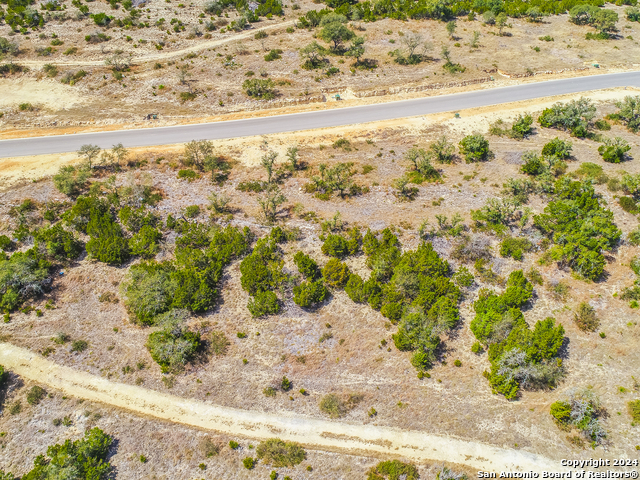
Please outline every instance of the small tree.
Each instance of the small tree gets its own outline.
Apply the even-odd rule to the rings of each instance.
[[[326,63],[326,52],[325,48],[320,45],[315,41],[311,43],[300,49],[299,54],[305,61],[302,66],[305,69],[309,70],[319,68]]]
[[[68,166],[60,167],[57,174],[53,176],[53,181],[54,185],[60,192],[72,197],[78,195],[85,186],[90,175],[90,169],[83,167]]]
[[[333,43],[332,49],[336,52],[341,52],[343,43],[351,40],[356,36],[354,32],[348,28],[340,21],[334,21],[324,24],[319,36],[322,40],[328,43]]]
[[[612,33],[617,31],[616,25],[618,20],[618,13],[612,10],[604,9],[598,9],[598,11],[594,14],[590,24],[597,30],[599,34],[610,36]]]
[[[504,28],[508,26],[508,18],[506,14],[507,13],[501,12],[496,18],[496,27],[497,25],[499,31],[499,35],[502,36]]]
[[[82,159],[83,157],[90,170],[93,166],[93,162],[98,156],[102,149],[96,145],[86,144],[81,146],[77,153]]]
[[[544,15],[540,9],[539,7],[535,6],[530,8],[525,12],[525,14],[529,21],[535,23],[539,23]]]
[[[455,39],[454,35],[457,25],[455,20],[453,20],[446,23],[446,30],[448,34],[450,39]]]
[[[364,47],[365,37],[355,37],[352,41],[350,45],[345,54],[347,56],[356,58],[356,65],[360,65],[360,58],[364,55],[365,51],[365,45]]]
[[[586,302],[582,302],[579,306],[577,310],[574,314],[574,320],[576,324],[581,330],[585,331],[594,332],[598,327],[600,323],[595,313],[595,309]]]
[[[288,148],[286,155],[287,159],[289,163],[289,169],[293,172],[295,172],[299,167],[298,150],[297,146],[293,146]]]
[[[182,162],[184,165],[189,167],[193,166],[202,171],[205,169],[205,163],[208,158],[214,157],[214,151],[213,142],[205,140],[193,140],[185,145],[184,154],[184,158]]]
[[[470,43],[470,47],[473,49],[478,49],[479,47],[479,42],[478,44],[481,35],[479,31],[474,31],[471,38]]]
[[[229,208],[228,205],[230,203],[230,199],[227,195],[223,194],[218,195],[214,192],[211,192],[208,198],[209,200],[209,209],[211,210],[216,214],[221,214],[227,212]]]
[[[640,130],[640,96],[626,96],[622,102],[616,102],[616,105],[620,111],[616,114],[626,125],[629,130],[636,133]]]
[[[257,200],[262,210],[262,212],[267,222],[271,223],[275,221],[277,214],[277,210],[280,205],[287,201],[286,197],[276,185],[270,184],[265,192]]]
[[[267,183],[270,184],[272,183],[273,175],[273,170],[275,162],[278,156],[278,153],[271,151],[261,157],[261,165],[264,167],[267,174]]]

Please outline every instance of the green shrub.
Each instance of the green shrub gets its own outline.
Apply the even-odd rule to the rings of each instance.
[[[12,250],[16,247],[14,243],[8,236],[4,235],[0,235],[0,249],[6,252]]]
[[[131,255],[138,255],[148,259],[152,258],[159,253],[159,242],[162,237],[161,231],[149,225],[143,225],[140,229],[129,241],[129,247]]]
[[[418,480],[419,476],[418,470],[415,465],[409,463],[405,463],[398,460],[380,461],[376,466],[371,468],[367,473],[367,480],[398,480],[402,478],[406,480]]]
[[[349,255],[349,250],[347,240],[341,236],[333,234],[329,234],[321,247],[322,251],[325,255],[334,257],[339,258],[343,258]]]
[[[566,104],[560,103],[555,103],[552,107],[545,109],[538,119],[541,126],[548,128],[556,128],[570,131],[573,136],[580,137],[585,137],[588,133],[589,125],[596,112],[596,108],[589,99],[583,98],[577,100],[572,100]]]
[[[328,292],[322,281],[312,282],[314,281],[306,281],[293,288],[294,302],[299,306],[307,308],[324,301],[328,294]]]
[[[306,459],[306,451],[298,444],[294,442],[283,441],[277,438],[274,438],[261,442],[258,446],[256,450],[257,457],[265,463],[277,468],[294,467]]]
[[[239,443],[235,441],[231,440],[229,442],[229,446],[232,450],[236,450],[239,446]]]
[[[163,373],[176,372],[181,371],[186,364],[194,358],[202,343],[201,338],[199,333],[190,331],[185,324],[189,316],[188,312],[184,310],[172,310],[161,315],[155,319],[155,322],[161,326],[162,330],[151,333],[148,338],[146,346],[150,353],[153,360],[159,364]]]
[[[603,144],[598,149],[599,154],[602,156],[603,160],[609,163],[619,163],[625,160],[626,154],[631,148],[625,140],[619,137],[616,137],[612,139],[605,139]]]
[[[600,423],[600,417],[607,413],[602,407],[598,399],[592,390],[588,389],[581,390],[573,389],[566,400],[559,400],[553,403],[550,407],[550,413],[556,423],[562,428],[573,427],[582,432],[585,438],[589,440],[594,448],[601,443],[606,438],[607,433]]]
[[[130,257],[129,245],[120,226],[114,222],[111,216],[107,214],[99,215],[92,213],[91,218],[87,226],[87,232],[91,238],[86,246],[87,253],[92,257],[102,262],[110,264],[120,265],[128,261]]]
[[[542,151],[542,155],[547,156],[554,156],[560,159],[567,159],[571,156],[572,146],[571,142],[562,140],[557,137],[552,140],[548,142],[543,146]]]
[[[605,261],[602,251],[609,251],[616,246],[622,233],[613,222],[613,213],[601,206],[590,182],[572,181],[566,177],[555,182],[555,199],[546,206],[543,214],[534,216],[534,226],[556,243],[552,250],[555,258],[562,258],[578,275],[594,281],[604,273]]]
[[[345,286],[345,291],[351,300],[357,303],[362,303],[367,302],[368,298],[365,294],[364,289],[364,282],[360,276],[352,273],[349,278]]]
[[[8,258],[4,255],[0,255],[0,309],[7,311],[12,311],[16,309],[26,300],[41,294],[50,286],[51,282],[49,271],[51,264],[43,258],[38,255],[35,249],[31,249],[25,252],[15,252]]]
[[[312,280],[318,277],[320,272],[317,264],[312,258],[305,254],[301,251],[298,251],[294,256],[294,261],[299,271],[304,277]]]
[[[195,312],[203,312],[214,306],[218,297],[217,285],[222,278],[223,270],[232,260],[245,254],[251,237],[250,231],[229,226],[225,228],[211,228],[196,224],[184,224],[181,228],[181,234],[176,241],[175,260],[160,262],[143,262],[131,266],[121,286],[121,290],[127,308],[135,322],[150,325],[154,323],[154,317],[173,308],[186,309]]]
[[[332,287],[339,288],[343,287],[349,279],[350,273],[348,266],[336,258],[332,258],[325,266],[322,270],[323,277],[326,283]]]
[[[46,392],[42,387],[38,386],[34,386],[27,392],[27,402],[31,405],[35,405],[39,404],[42,399],[46,396]]]
[[[84,340],[74,340],[71,345],[71,351],[80,353],[84,351],[88,348],[88,342]]]
[[[264,56],[264,60],[268,62],[280,59],[282,56],[283,51],[280,49],[272,49]]]
[[[74,441],[68,440],[63,444],[52,445],[47,448],[46,455],[39,455],[34,460],[34,468],[22,477],[25,480],[52,478],[60,478],[61,472],[72,472],[73,476],[68,478],[90,478],[96,480],[106,480],[112,476],[112,466],[107,461],[110,447],[115,440],[98,428],[85,431],[83,438]]]
[[[583,331],[595,332],[598,327],[600,322],[595,313],[595,309],[585,302],[581,302],[577,310],[574,314],[574,320],[579,329]]]
[[[60,223],[58,223],[48,228],[44,227],[34,232],[34,238],[36,242],[36,248],[49,258],[57,260],[70,259],[75,259],[83,252],[83,245],[72,232],[65,230]]]
[[[500,245],[500,255],[504,257],[511,257],[518,261],[522,260],[523,256],[523,252],[529,252],[533,246],[529,240],[525,238],[510,237],[510,236],[503,239]]]
[[[91,175],[90,169],[83,167],[77,167],[70,165],[60,167],[57,174],[53,175],[53,182],[55,187],[62,193],[69,196],[77,196],[83,189],[86,185],[88,179]]]
[[[280,304],[275,293],[271,291],[258,291],[249,301],[247,307],[254,318],[266,315],[277,315],[280,311]]]
[[[627,96],[620,102],[616,102],[616,106],[619,108],[619,112],[616,114],[616,118],[626,125],[629,131],[636,133],[640,128],[640,96]],[[636,8],[634,11],[635,21],[640,21],[640,11]]]
[[[345,403],[338,395],[334,394],[328,394],[323,396],[320,402],[319,406],[321,411],[326,414],[333,418],[338,418],[345,415],[348,411],[347,407]]]
[[[245,457],[242,461],[243,464],[246,469],[250,470],[254,468],[255,466],[255,462],[254,458],[250,457]]]
[[[634,214],[638,213],[638,207],[636,201],[631,197],[623,196],[618,199],[619,204],[623,210],[629,213]]]
[[[276,97],[275,82],[270,79],[248,79],[243,82],[242,87],[250,98],[251,97],[264,100],[270,100]]]
[[[192,205],[187,207],[186,206],[184,214],[186,218],[194,218],[201,214],[200,213],[201,211],[199,206],[197,205]]]
[[[489,142],[481,135],[468,135],[459,142],[460,153],[465,157],[466,163],[471,163],[489,160],[492,153],[489,149]]]
[[[178,178],[181,179],[185,179],[190,182],[191,182],[199,177],[199,175],[194,170],[190,169],[180,169],[178,173]]]
[[[281,276],[282,262],[280,259],[281,254],[278,250],[277,245],[273,240],[267,239],[259,239],[252,253],[252,254],[243,259],[240,265],[241,277],[241,284],[244,290],[252,296],[259,292],[273,290],[277,286]]]

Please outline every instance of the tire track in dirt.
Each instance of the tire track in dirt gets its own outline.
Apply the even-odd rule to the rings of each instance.
[[[478,470],[491,471],[542,471],[557,468],[557,462],[528,452],[500,448],[487,444],[420,432],[380,426],[349,424],[293,415],[279,415],[212,405],[201,401],[183,398],[131,385],[112,382],[101,377],[56,364],[29,350],[6,343],[0,343],[0,364],[19,375],[76,397],[113,406],[137,413],[169,421],[234,435],[260,440],[275,437],[296,442],[319,450],[338,451],[373,456],[399,456],[418,461],[443,461],[467,465]]]
[[[289,21],[271,25],[258,29],[247,30],[237,35],[220,39],[205,41],[200,43],[180,50],[158,53],[154,53],[131,58],[131,63],[139,63],[156,61],[188,54],[188,53],[197,52],[229,43],[246,39],[253,36],[259,31],[267,31],[293,25],[296,21]],[[104,60],[84,60],[60,62],[55,62],[51,60],[45,60],[41,61],[35,60],[26,60],[18,62],[22,65],[31,66],[42,66],[48,63],[55,63],[56,66],[105,66]]]

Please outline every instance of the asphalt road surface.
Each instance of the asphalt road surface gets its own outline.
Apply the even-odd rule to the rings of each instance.
[[[0,140],[0,158],[71,152],[78,150],[83,144],[95,144],[102,148],[109,148],[121,142],[125,147],[140,147],[183,143],[193,140],[210,140],[289,132],[363,123],[467,109],[566,94],[616,87],[640,87],[640,72],[627,72],[548,81],[455,94],[361,106],[258,118],[189,125],[131,129],[127,130],[27,138],[23,139]]]

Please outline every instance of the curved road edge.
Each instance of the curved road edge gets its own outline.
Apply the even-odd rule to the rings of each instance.
[[[372,425],[358,425],[334,422],[295,415],[279,415],[212,405],[201,401],[183,398],[127,384],[116,383],[94,375],[54,363],[29,350],[6,343],[0,343],[0,363],[16,374],[74,396],[164,420],[228,434],[260,440],[277,437],[320,450],[343,451],[353,454],[399,456],[419,461],[443,461],[467,465],[478,470],[491,471],[537,471],[557,469],[557,462],[528,452],[500,448],[482,443],[412,431]]]

